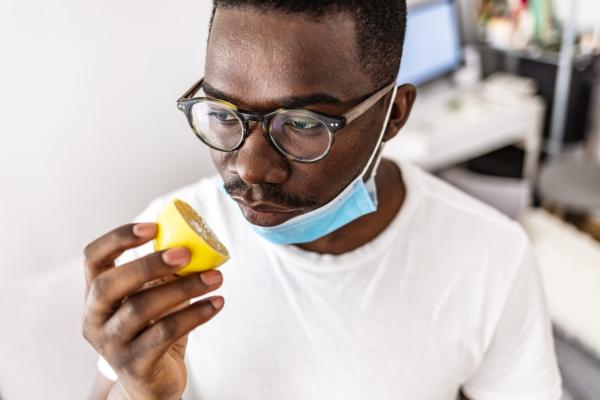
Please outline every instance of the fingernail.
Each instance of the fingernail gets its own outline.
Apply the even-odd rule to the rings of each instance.
[[[214,297],[209,300],[215,309],[219,310],[223,307],[224,303],[224,301],[223,297]]]
[[[178,247],[180,248],[171,249],[163,253],[162,258],[164,262],[170,265],[175,266],[181,266],[186,265],[189,261],[190,255],[188,250],[183,247]]]
[[[133,232],[136,236],[140,238],[144,238],[153,237],[156,233],[156,224],[150,223],[142,223],[140,224],[136,224],[133,228]]]
[[[209,271],[201,274],[201,280],[207,285],[214,285],[221,282],[222,281],[222,277],[221,273],[213,270],[214,271]]]

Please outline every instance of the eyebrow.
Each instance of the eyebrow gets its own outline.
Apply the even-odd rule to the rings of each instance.
[[[289,96],[276,99],[274,100],[280,107],[288,109],[300,108],[311,105],[322,104],[341,104],[342,101],[336,97],[321,93],[316,93],[306,96]],[[203,81],[201,87],[208,96],[226,101],[235,105],[236,101],[232,97],[214,87],[205,81]]]

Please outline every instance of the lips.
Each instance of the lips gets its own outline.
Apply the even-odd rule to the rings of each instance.
[[[304,208],[291,208],[267,202],[250,202],[243,198],[236,196],[232,196],[232,199],[238,203],[247,220],[253,224],[260,226],[273,226],[278,225],[304,212]]]

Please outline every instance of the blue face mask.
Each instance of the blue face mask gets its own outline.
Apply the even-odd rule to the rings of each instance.
[[[347,224],[365,215],[377,211],[377,198],[375,182],[375,175],[380,161],[383,145],[383,137],[385,133],[394,101],[391,101],[375,148],[362,172],[343,190],[332,200],[319,208],[293,218],[279,225],[267,227],[250,224],[254,231],[264,238],[276,244],[298,244],[311,242],[325,236]],[[372,163],[371,176],[365,181],[365,176],[369,169]],[[397,88],[395,85],[392,94],[392,99],[396,97]]]

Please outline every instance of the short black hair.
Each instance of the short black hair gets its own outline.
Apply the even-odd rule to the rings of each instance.
[[[355,17],[357,29],[356,47],[358,56],[364,70],[372,79],[374,86],[380,87],[395,80],[400,67],[406,29],[407,11],[406,0],[214,0],[209,28],[212,24],[216,9],[220,7],[226,8],[231,7],[250,6],[265,10],[273,10],[289,14],[297,14],[312,17],[320,17],[331,12],[348,12]]]

